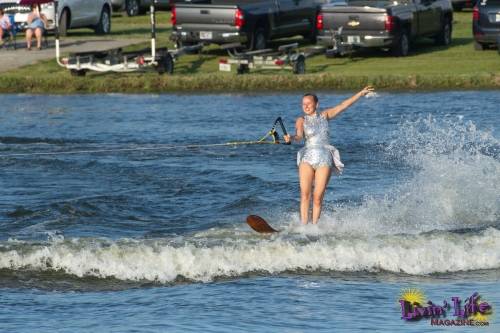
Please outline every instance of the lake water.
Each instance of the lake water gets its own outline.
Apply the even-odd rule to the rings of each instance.
[[[301,95],[84,95],[66,96],[0,95],[0,330],[22,332],[45,331],[160,332],[263,332],[440,331],[449,331],[451,327],[431,326],[430,319],[403,321],[400,295],[412,288],[436,305],[460,296],[462,303],[475,292],[493,307],[486,327],[454,327],[460,331],[498,332],[500,328],[500,210],[500,92],[485,91],[429,93],[380,93],[363,99],[331,123],[331,142],[338,148],[346,166],[343,175],[332,177],[325,198],[325,210],[318,226],[299,226],[296,154],[302,145],[218,145],[227,142],[257,140],[268,132],[277,116],[281,116],[290,131],[301,112]],[[269,236],[257,235],[244,224],[248,214],[260,214],[282,232]],[[334,106],[351,93],[320,93],[320,107]],[[445,318],[456,319],[451,306]]]

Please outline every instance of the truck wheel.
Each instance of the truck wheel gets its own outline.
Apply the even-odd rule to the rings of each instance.
[[[102,35],[107,34],[109,34],[111,29],[111,19],[109,9],[105,6],[102,10],[101,14],[100,19],[94,30],[95,30],[96,34]]]
[[[436,37],[435,41],[437,45],[448,46],[451,42],[452,31],[451,24],[450,20],[446,20],[446,22],[444,23],[440,32]]]
[[[399,57],[403,57],[408,55],[410,46],[409,38],[407,30],[403,30],[400,35],[396,43],[392,46],[391,51],[394,56]]]
[[[293,64],[293,73],[296,74],[305,74],[306,69],[305,58],[303,55],[300,55],[297,59]]]
[[[174,68],[174,62],[172,57],[169,53],[165,53],[167,54],[161,56],[159,60],[157,65],[156,70],[160,75],[166,73],[170,75],[173,74]]]
[[[485,50],[486,46],[485,45],[480,43],[476,41],[474,41],[474,49],[480,51]]]
[[[248,47],[250,51],[255,50],[261,50],[266,48],[267,46],[267,38],[265,30],[262,28],[258,28],[253,34],[251,39],[251,43]]]
[[[61,14],[59,22],[59,32],[60,36],[67,36],[67,32],[69,20],[69,14],[67,9],[64,9]]]
[[[127,14],[129,17],[134,16],[136,16],[142,13],[140,5],[139,0],[126,0],[125,5],[125,10]]]

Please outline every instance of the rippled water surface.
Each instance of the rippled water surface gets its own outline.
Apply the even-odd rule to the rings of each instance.
[[[258,140],[267,133],[278,115],[292,131],[295,118],[300,115],[300,95],[100,95],[62,96],[0,95],[0,128],[0,330],[33,332],[57,328],[63,331],[184,331],[232,332],[236,329],[255,332],[278,331],[290,332],[371,330],[390,331],[450,330],[431,326],[429,319],[404,323],[398,301],[403,290],[415,287],[436,304],[456,296],[464,300],[475,292],[494,306],[489,327],[454,327],[461,331],[498,331],[500,322],[495,306],[500,306],[500,195],[499,92],[381,93],[365,98],[331,123],[331,142],[339,149],[346,167],[343,174],[332,178],[325,197],[325,211],[319,226],[300,226],[298,215],[298,183],[295,157],[300,145],[224,145],[229,142]],[[245,226],[247,214],[260,214],[282,232],[271,236],[260,236]],[[334,106],[350,95],[321,93],[320,107]]]

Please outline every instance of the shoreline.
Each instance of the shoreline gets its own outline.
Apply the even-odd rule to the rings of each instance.
[[[24,76],[5,74],[0,78],[0,93],[69,94],[80,93],[84,94],[103,93],[132,93],[136,94],[159,93],[248,93],[310,91],[324,91],[333,90],[350,91],[359,89],[366,85],[372,85],[378,90],[407,91],[437,91],[460,90],[495,90],[500,89],[500,74],[460,75],[337,75],[333,73],[307,74],[298,76],[291,74],[251,74],[239,75],[224,73],[214,73],[191,75],[164,75],[137,73],[124,75],[116,74],[91,74],[86,77],[73,77],[67,71],[50,76],[46,75],[38,76]]]

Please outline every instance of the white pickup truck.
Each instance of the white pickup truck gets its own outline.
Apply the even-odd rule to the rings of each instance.
[[[62,36],[66,35],[68,29],[88,27],[95,30],[96,34],[108,34],[111,30],[111,21],[112,7],[111,0],[58,0],[59,24],[59,31]],[[0,0],[0,6],[4,9],[7,14],[14,14],[16,23],[23,29],[27,24],[27,18],[30,12],[29,6],[23,6],[19,5],[19,0]],[[42,12],[48,19],[48,23],[47,30],[53,30],[55,27],[55,7],[54,2],[40,5]]]

